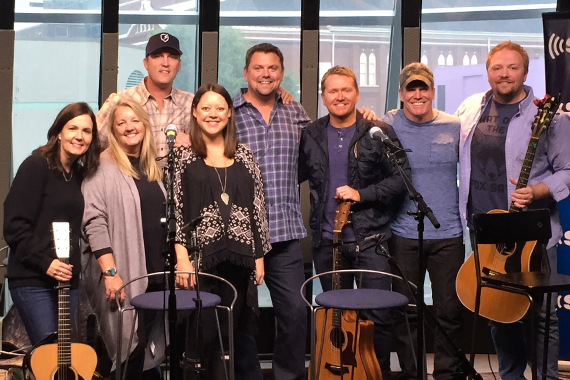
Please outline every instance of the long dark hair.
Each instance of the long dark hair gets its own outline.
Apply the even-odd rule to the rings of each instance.
[[[212,91],[222,96],[227,103],[231,113],[226,126],[222,132],[224,140],[224,155],[228,158],[234,158],[237,145],[237,140],[235,118],[235,110],[234,110],[232,98],[224,87],[218,84],[207,83],[200,86],[195,95],[192,104],[192,110],[195,110],[202,96],[207,92]],[[199,126],[196,118],[192,112],[190,128],[190,137],[192,144],[192,149],[198,156],[205,157],[207,156],[207,148],[202,135],[202,131]]]
[[[81,102],[76,102],[68,105],[61,110],[54,121],[47,134],[48,142],[35,151],[45,157],[48,162],[49,167],[57,174],[63,176],[64,170],[63,166],[60,160],[60,141],[58,136],[67,122],[78,116],[84,115],[88,115],[93,123],[92,134],[92,140],[85,154],[81,156],[81,166],[78,159],[72,165],[72,170],[81,172],[85,178],[89,177],[97,170],[99,163],[99,155],[101,149],[98,134],[96,118],[94,113],[87,103]]]

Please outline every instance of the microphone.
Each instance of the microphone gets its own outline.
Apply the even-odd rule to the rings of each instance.
[[[393,142],[386,134],[382,129],[376,126],[373,126],[373,127],[369,129],[369,135],[372,139],[381,141],[387,148],[390,152],[395,153],[402,150],[402,149]]]
[[[170,124],[165,128],[164,132],[166,136],[167,143],[169,147],[170,150],[174,144],[177,134],[177,128],[174,124]]]

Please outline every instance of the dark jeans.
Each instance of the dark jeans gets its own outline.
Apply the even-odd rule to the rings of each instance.
[[[465,250],[462,236],[445,239],[430,239],[424,240],[424,254],[427,259],[427,269],[431,283],[434,315],[454,343],[458,344],[461,340],[463,323],[462,316],[463,307],[458,298],[455,288],[455,282],[458,271],[464,261]],[[396,348],[402,371],[398,379],[415,379],[417,372],[416,362],[413,351],[417,352],[417,310],[415,306],[406,306],[406,313],[409,320],[412,343],[405,321],[404,313],[400,309],[394,310],[394,324]],[[390,250],[407,279],[415,284],[419,282],[420,274],[417,239],[409,239],[394,235],[389,240]],[[465,377],[460,371],[460,362],[448,352],[448,347],[440,331],[436,329],[434,333],[434,370],[433,375],[436,380],[460,379]],[[415,300],[411,296],[407,287],[402,281],[394,281],[392,289],[408,296],[410,303],[415,304]],[[425,269],[420,277],[425,277]]]
[[[270,293],[276,320],[276,332],[273,362],[273,371],[275,379],[282,380],[301,380],[307,378],[307,371],[305,367],[305,356],[307,336],[307,307],[300,293],[301,287],[305,279],[303,260],[299,240],[292,240],[283,242],[272,243],[272,250],[265,255],[265,281]]]
[[[392,336],[392,309],[386,310],[366,310],[359,313],[359,317],[364,320],[370,320],[374,322],[374,348],[384,379],[389,380],[391,376],[390,365],[390,356]],[[342,248],[341,269],[366,269],[390,272],[390,268],[386,258],[376,253],[374,246],[361,251],[357,247],[356,243],[345,243]],[[358,288],[391,289],[391,278],[377,275],[363,274],[342,274],[341,279],[341,288],[352,288],[355,280]],[[331,240],[323,239],[321,246],[313,251],[314,266],[317,273],[322,273],[333,269],[333,248]],[[323,291],[332,290],[332,278],[329,274],[320,278]]]
[[[10,290],[11,296],[21,318],[31,343],[33,345],[39,342],[57,330],[58,322],[58,292],[55,288],[37,287],[18,287]],[[70,320],[73,320],[77,306],[77,289],[70,290]]]

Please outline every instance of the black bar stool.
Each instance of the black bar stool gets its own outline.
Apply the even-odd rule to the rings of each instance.
[[[116,380],[121,380],[121,363],[123,312],[128,311],[149,310],[164,311],[168,311],[168,302],[169,290],[149,292],[138,295],[121,305],[118,296],[122,290],[134,282],[150,277],[157,276],[169,276],[171,272],[157,272],[136,278],[126,283],[116,291],[116,301],[118,309],[118,323],[116,363]],[[233,310],[237,297],[237,291],[231,283],[223,278],[212,274],[201,272],[197,275],[212,278],[228,286],[232,289],[234,296],[230,306],[226,306],[220,305],[221,299],[218,295],[208,292],[200,291],[200,297],[202,301],[202,308],[215,308],[216,321],[219,341],[223,352],[222,335],[217,310],[221,309],[226,311],[228,316],[229,376],[229,380],[234,380],[234,352],[233,329]],[[177,310],[194,310],[196,307],[194,300],[196,297],[196,290],[175,290]],[[127,353],[129,353],[135,330],[135,323],[132,324]],[[180,271],[175,271],[176,274],[187,274],[192,275],[196,272]]]
[[[326,317],[326,309],[353,310],[358,311],[365,310],[386,309],[396,307],[400,307],[408,304],[408,298],[403,294],[389,290],[361,288],[353,289],[337,289],[324,292],[315,297],[316,306],[305,298],[305,289],[306,285],[315,279],[327,275],[349,273],[357,273],[391,277],[392,279],[402,280],[402,277],[386,272],[362,269],[350,269],[346,270],[329,271],[318,274],[311,277],[304,282],[300,290],[304,300],[311,309],[311,363],[310,380],[316,380],[319,374],[316,373],[316,365],[320,366],[321,357],[323,349],[324,335],[324,330],[321,341],[318,361],[316,363],[316,314],[318,310],[325,309],[325,319]],[[341,379],[344,370],[341,363],[339,375]],[[327,323],[323,323],[323,331],[326,324]],[[358,317],[356,322],[358,327]],[[352,351],[355,352],[355,346]],[[353,363],[345,363],[349,365]]]

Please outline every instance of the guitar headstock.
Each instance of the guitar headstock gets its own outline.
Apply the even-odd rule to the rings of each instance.
[[[53,222],[52,225],[53,235],[55,248],[57,257],[61,259],[65,259],[69,258],[70,254],[70,230],[68,222]]]
[[[337,233],[341,231],[343,227],[347,224],[348,220],[349,210],[350,212],[351,201],[341,201],[337,204],[334,224],[334,228],[333,232]]]
[[[538,110],[531,127],[532,135],[535,138],[539,138],[542,134],[546,132],[551,122],[559,107],[560,103],[560,98],[546,94],[543,100],[534,99],[534,103],[538,108]]]

